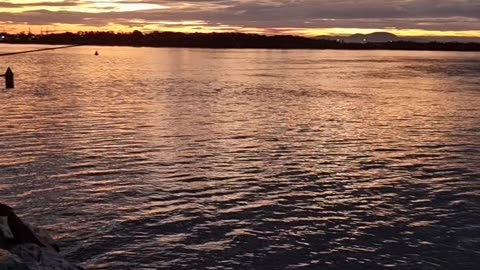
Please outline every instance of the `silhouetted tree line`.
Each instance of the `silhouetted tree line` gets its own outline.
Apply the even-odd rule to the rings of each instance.
[[[256,34],[232,33],[197,33],[159,32],[143,33],[139,31],[134,31],[130,33],[100,32],[54,33],[46,35],[38,35],[21,33],[17,34],[0,33],[0,42],[9,43],[36,44],[58,44],[101,45],[124,46],[169,47],[212,48],[255,48],[278,49],[339,49],[362,50],[384,49],[387,50],[424,50],[459,51],[480,51],[480,43],[437,42],[423,43],[404,41],[400,41],[381,43],[346,43],[339,41],[309,38],[297,36],[285,35],[268,36]]]

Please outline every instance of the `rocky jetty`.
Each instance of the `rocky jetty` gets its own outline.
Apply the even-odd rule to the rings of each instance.
[[[0,270],[77,270],[83,269],[70,263],[59,254],[59,249],[55,242],[45,231],[31,226],[23,222],[14,212],[12,208],[4,204],[0,203]]]

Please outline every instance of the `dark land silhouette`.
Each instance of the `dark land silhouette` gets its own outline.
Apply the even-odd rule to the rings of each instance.
[[[255,34],[233,33],[197,33],[159,32],[143,33],[139,31],[134,31],[130,33],[100,32],[56,33],[45,35],[38,35],[22,33],[16,34],[0,33],[0,43],[27,44],[46,44],[65,45],[69,44],[86,45],[125,46],[158,47],[216,48],[253,48],[276,49],[336,49],[359,50],[422,50],[445,51],[480,51],[480,43],[442,42],[426,42],[408,41],[395,39],[384,42],[346,42],[342,40],[335,40],[320,38],[311,38],[288,35],[280,35],[270,36]]]

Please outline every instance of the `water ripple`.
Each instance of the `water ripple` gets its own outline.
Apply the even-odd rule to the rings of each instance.
[[[478,78],[479,55],[475,53],[379,52],[212,50],[80,47],[68,50],[5,58],[18,74],[17,89],[0,93],[0,196],[30,222],[51,230],[59,239],[67,257],[89,269],[220,269],[474,269],[479,263],[480,191],[480,120]],[[99,58],[90,57],[94,50],[104,51]]]

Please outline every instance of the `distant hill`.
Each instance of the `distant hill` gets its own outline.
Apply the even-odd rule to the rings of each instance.
[[[365,34],[355,34],[349,37],[349,42],[354,42],[358,43],[365,42],[373,42],[380,43],[396,41],[397,41],[401,39],[397,36],[391,33],[385,32],[373,32],[375,33]]]
[[[354,34],[350,36],[318,36],[319,39],[337,40],[349,43],[382,43],[402,40],[403,39],[391,33],[387,32],[373,32],[375,33],[365,34]]]
[[[431,42],[435,41],[442,42],[473,42],[480,43],[480,38],[474,37],[448,37],[450,36],[438,37],[423,36],[419,37],[400,37],[394,34],[387,32],[375,32],[368,34],[354,34],[350,36],[328,36],[324,35],[315,37],[318,39],[335,40],[344,42],[349,43],[382,43],[399,41],[416,42]]]

